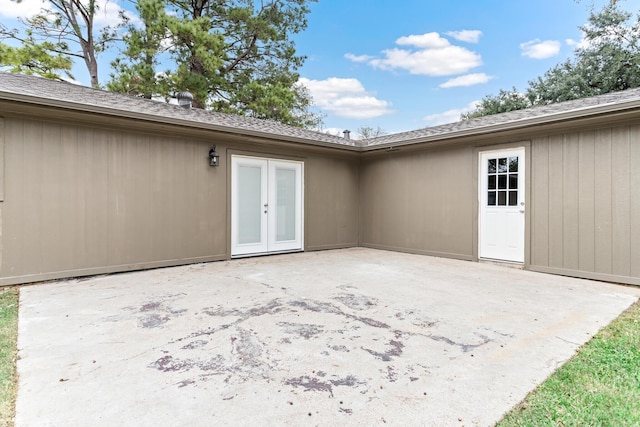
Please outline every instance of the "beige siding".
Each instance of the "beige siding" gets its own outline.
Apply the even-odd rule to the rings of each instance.
[[[7,155],[8,159],[4,224],[2,277],[7,278],[22,276],[44,277],[71,272],[98,271],[105,268],[128,269],[138,265],[224,257],[226,253],[225,207],[215,202],[225,198],[225,171],[207,167],[205,143],[197,141],[61,125],[38,121],[6,119]]]
[[[4,118],[0,116],[0,204],[4,199],[4,177],[5,173],[4,172],[5,158],[4,141],[5,137]]]
[[[630,199],[630,230],[629,234],[631,243],[630,248],[630,256],[631,260],[630,265],[631,269],[630,273],[631,277],[640,277],[640,168],[637,163],[640,162],[640,142],[634,137],[640,134],[640,126],[634,126],[630,128],[630,134],[632,138],[630,142],[629,153],[630,164],[629,185],[632,196]]]
[[[477,189],[474,185],[473,166],[473,149],[469,146],[444,149],[408,152],[390,152],[364,159],[361,168],[361,244],[365,246],[468,259],[473,259],[473,223],[475,219],[474,202],[477,198]]]
[[[580,248],[577,250],[578,256],[578,270],[591,271],[595,271],[595,250],[596,246],[595,241],[595,207],[597,202],[595,184],[596,165],[595,146],[595,133],[593,132],[579,134],[578,158],[576,163],[581,166],[578,170],[578,189],[577,193],[579,218],[576,222],[578,228],[578,232]]]
[[[226,160],[217,168],[208,167],[208,148],[214,142],[222,159],[227,158],[225,142],[176,136],[85,127],[6,117],[4,121],[6,164],[5,200],[0,205],[0,218],[2,222],[0,284],[19,283],[56,278],[229,258],[228,213],[227,203],[229,187]],[[309,250],[357,245],[357,160],[306,153],[304,157],[307,182],[307,232],[305,240]],[[234,142],[234,150],[242,145]]]
[[[345,159],[322,156],[308,157],[305,162],[305,250],[312,250],[358,246],[358,159]]]
[[[608,280],[640,284],[638,269],[640,262],[638,227],[640,220],[638,177],[640,173],[640,152],[637,142],[640,138],[640,126],[621,126],[614,128],[537,138],[532,141],[532,211],[531,269]],[[548,183],[543,179],[548,175]]]
[[[594,165],[595,177],[594,187],[596,198],[594,209],[595,222],[594,226],[595,258],[595,267],[593,271],[599,272],[605,274],[612,274],[612,209],[610,196],[611,192],[612,171],[611,156],[611,129],[600,130],[595,132],[595,152],[596,164]]]
[[[305,250],[363,246],[467,259],[477,257],[477,153],[488,145],[510,144],[527,136],[453,144],[430,148],[408,147],[397,150],[357,154],[264,140],[224,139],[200,132],[189,138],[183,134],[157,133],[49,122],[44,120],[4,117],[0,122],[0,285],[229,258],[230,173],[227,168],[231,153],[302,160],[305,166]],[[640,125],[622,126],[545,135],[531,136],[525,266],[533,270],[628,283],[640,283]],[[208,167],[207,151],[214,142],[223,160],[219,168]]]
[[[530,195],[531,206],[527,210],[530,214],[530,219],[531,229],[536,231],[531,233],[531,248],[535,248],[535,250],[530,250],[530,264],[539,265],[549,265],[549,230],[550,226],[549,221],[549,198],[540,198],[533,203],[534,198]],[[536,141],[536,148],[531,150],[531,159],[529,164],[537,166],[530,169],[531,183],[531,194],[549,194],[549,183],[550,179],[549,172],[549,141],[547,137]]]

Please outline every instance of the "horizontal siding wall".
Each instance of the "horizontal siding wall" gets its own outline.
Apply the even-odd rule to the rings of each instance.
[[[226,253],[226,175],[223,166],[214,169],[208,166],[208,145],[200,141],[53,124],[40,121],[5,119],[6,187],[2,226],[3,253],[0,271],[4,282],[10,282],[16,277],[34,278],[76,275],[85,272],[133,269],[140,265],[151,266],[158,264],[224,257]]]
[[[473,224],[475,220],[474,205],[477,195],[473,172],[473,151],[470,146],[436,150],[419,151],[410,153],[393,153],[364,159],[361,168],[361,245],[370,247],[452,257],[464,259],[473,259]]]
[[[625,126],[585,132],[536,138],[532,142],[532,171],[531,256],[530,265],[534,270],[628,283],[640,284],[640,126]]]

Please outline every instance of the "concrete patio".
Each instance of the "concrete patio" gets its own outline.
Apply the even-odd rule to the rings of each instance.
[[[491,265],[359,248],[235,260],[48,283],[21,288],[16,427],[49,426],[376,425],[487,426],[496,422],[597,332],[640,297],[640,288],[542,274]]]

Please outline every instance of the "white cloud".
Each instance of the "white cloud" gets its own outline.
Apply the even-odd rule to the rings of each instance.
[[[401,45],[407,45],[425,49],[432,49],[445,48],[450,46],[450,42],[446,39],[442,38],[437,32],[432,32],[419,35],[413,35],[405,36],[401,37],[396,40],[396,44]]]
[[[384,69],[388,70],[393,69],[404,69],[408,71],[412,74],[434,76],[443,76],[464,73],[482,64],[480,55],[458,46],[450,46],[440,49],[427,49],[415,51],[410,51],[396,48],[384,51],[385,57],[381,59],[370,60],[370,64],[376,68]]]
[[[392,113],[391,107],[391,103],[378,99],[374,96],[368,94],[361,82],[354,78],[336,78],[334,77],[323,80],[313,80],[302,78],[298,81],[308,88],[313,98],[314,104],[324,110],[331,112],[340,117],[364,119],[373,118]]]
[[[584,32],[582,32],[582,36],[580,40],[578,41],[571,39],[566,39],[565,41],[567,45],[575,49],[581,49],[588,48],[590,43],[586,40]]]
[[[349,53],[348,53],[344,55],[345,58],[350,60],[354,62],[366,62],[372,59],[373,59],[373,57],[368,55],[356,55]]]
[[[121,22],[120,13],[121,11],[135,24],[139,22],[139,17],[130,11],[126,11],[114,0],[98,0],[99,8],[96,12],[94,19],[95,23],[98,27],[115,26]]]
[[[432,32],[420,35],[411,35],[398,38],[395,43],[408,48],[394,48],[382,51],[382,57],[370,57],[366,55],[357,56],[352,54],[347,54],[348,59],[366,62],[375,68],[386,70],[393,70],[398,69],[405,70],[414,75],[443,76],[467,73],[470,70],[482,64],[481,55],[462,47],[453,45],[446,39],[442,37],[437,33]]]
[[[8,0],[0,0],[0,16],[8,18],[29,18],[34,16],[39,13],[43,9],[48,9],[55,10],[49,1],[43,0],[22,0],[19,4]],[[95,14],[94,21],[96,27],[102,28],[108,25],[117,25],[120,21],[120,12],[125,9],[120,7],[117,1],[113,0],[98,0],[98,9]],[[134,23],[140,20],[135,14],[129,11],[124,12]]]
[[[423,119],[427,124],[431,126],[435,126],[443,124],[451,123],[459,121],[461,114],[467,113],[476,109],[478,104],[481,101],[473,101],[466,106],[462,108],[448,110],[441,113],[434,114],[425,116]]]
[[[482,31],[478,30],[463,30],[459,31],[452,31],[445,33],[455,39],[461,41],[469,43],[479,43],[479,38],[483,35]]]
[[[484,73],[476,73],[472,74],[469,74],[454,78],[453,78],[438,86],[442,88],[465,87],[486,83],[494,77],[488,75]]]
[[[50,7],[50,3],[48,1],[38,0],[24,0],[20,3],[16,3],[9,0],[2,0],[0,3],[0,16],[13,19],[18,18],[29,18],[39,13],[41,9]]]
[[[522,51],[522,55],[530,58],[537,59],[544,59],[552,57],[556,55],[560,52],[561,44],[559,41],[551,40],[542,41],[538,39],[535,39],[530,41],[519,44]]]

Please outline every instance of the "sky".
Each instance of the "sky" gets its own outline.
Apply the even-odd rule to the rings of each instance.
[[[570,57],[583,38],[579,26],[586,24],[591,7],[600,10],[609,0],[453,0],[448,2],[420,0],[320,0],[311,4],[307,30],[294,36],[298,54],[306,56],[306,62],[300,70],[300,82],[309,88],[315,104],[314,110],[325,114],[322,131],[337,134],[348,128],[357,139],[359,128],[370,127],[392,133],[457,121],[462,113],[472,110],[479,100],[502,89],[524,90],[529,82]],[[0,0],[0,23],[12,28],[16,26],[15,17],[32,14],[39,9],[43,0],[24,0],[19,4],[6,0]],[[104,0],[106,5],[102,7],[98,19],[99,24],[115,22],[120,8],[131,8],[131,3],[124,0]],[[636,14],[640,9],[640,0],[619,0],[619,6]],[[73,76],[83,84],[88,84],[88,75],[78,63]],[[101,83],[108,80],[110,59],[106,58],[101,62]]]

